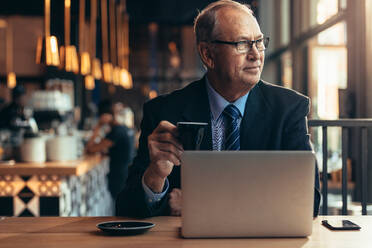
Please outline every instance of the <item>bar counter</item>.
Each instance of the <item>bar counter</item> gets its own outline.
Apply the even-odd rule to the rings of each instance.
[[[90,155],[78,160],[68,161],[48,162],[38,163],[18,162],[13,165],[0,165],[0,175],[20,175],[24,176],[31,175],[68,175],[74,175],[78,176],[82,175],[86,173],[101,163],[104,158],[99,155]]]
[[[0,165],[0,215],[9,216],[82,216],[111,215],[113,212],[112,200],[107,187],[107,174],[109,170],[108,162],[108,158],[97,155],[92,155],[75,161],[57,162],[33,163],[16,163],[13,165]]]

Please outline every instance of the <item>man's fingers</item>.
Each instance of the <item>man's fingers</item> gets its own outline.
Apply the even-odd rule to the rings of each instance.
[[[162,133],[156,133],[152,134],[150,138],[151,140],[155,140],[159,142],[168,143],[170,143],[176,147],[180,150],[183,151],[183,148],[181,144],[177,138],[172,133],[168,132],[164,132]]]
[[[170,197],[170,201],[174,202],[179,201],[181,200],[182,196],[182,191],[180,189],[176,188],[175,187],[172,191],[172,192],[169,193]]]
[[[156,164],[160,164],[157,162],[162,161],[169,161],[174,164],[172,166],[175,164],[178,165],[180,164],[180,160],[173,154],[169,152],[164,152],[159,150],[154,157],[153,160]]]
[[[152,133],[148,138],[149,143],[152,141],[156,141],[166,143],[170,143],[177,147],[179,150],[183,151],[183,148],[181,144],[178,139],[177,140],[178,134],[177,127],[171,123],[167,121],[161,121]]]
[[[152,139],[148,141],[148,146],[151,158],[153,158],[159,151],[168,152],[174,154],[180,161],[180,158],[183,152],[183,150],[181,150],[177,147],[175,146],[171,143],[164,142],[160,142],[156,140],[152,140]]]
[[[180,160],[180,158],[183,152],[179,149],[173,145],[169,143],[164,143],[158,142],[158,144],[156,146],[158,150],[165,152],[169,152],[173,154]]]
[[[161,121],[155,129],[154,132],[157,133],[168,132],[172,133],[176,138],[178,135],[177,127],[171,123],[167,121]]]
[[[182,209],[182,192],[180,189],[174,188],[170,194],[169,192],[169,198],[170,196],[169,203],[171,210],[171,215],[177,216],[181,215]]]
[[[174,196],[181,196],[182,192],[180,189],[176,188],[174,188],[170,194]]]

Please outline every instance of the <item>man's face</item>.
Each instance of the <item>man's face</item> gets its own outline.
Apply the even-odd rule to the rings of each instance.
[[[246,53],[239,53],[234,45],[224,44],[213,44],[214,48],[212,49],[214,66],[213,71],[217,74],[219,78],[225,82],[229,82],[229,86],[239,91],[244,91],[254,86],[260,79],[264,63],[264,51],[258,51],[254,44],[252,48]],[[213,39],[233,42],[249,40],[256,40],[263,37],[263,35],[255,18],[250,14],[242,10],[230,8],[225,8],[217,11],[217,22]]]
[[[105,113],[101,115],[100,118],[100,123],[103,124],[109,124],[111,123],[113,119],[113,115],[109,113]]]

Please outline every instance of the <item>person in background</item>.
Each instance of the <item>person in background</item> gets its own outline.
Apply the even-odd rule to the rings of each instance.
[[[118,123],[116,119],[116,114],[114,111],[114,104],[109,100],[100,101],[98,108],[99,119],[98,124],[94,127],[92,135],[86,145],[86,151],[89,153],[107,153],[110,159],[110,170],[108,176],[108,186],[113,199],[115,199],[119,193],[125,186],[128,174],[128,168],[134,156],[134,131],[126,126]]]
[[[134,123],[134,114],[130,107],[125,105],[121,103],[118,103],[114,104],[114,111],[116,114],[116,118],[117,122],[128,127],[133,129],[135,128]]]
[[[10,104],[3,107],[0,112],[0,130],[1,128],[8,129],[13,129],[17,126],[17,122],[26,120],[26,118],[24,114],[24,110],[26,103],[26,92],[25,88],[21,85],[17,85],[12,91],[12,101]]]
[[[180,160],[184,149],[179,139],[176,123],[181,121],[202,122],[208,123],[200,150],[312,150],[307,124],[310,102],[309,98],[297,92],[260,80],[264,64],[265,50],[270,39],[264,36],[252,11],[248,6],[229,0],[221,0],[212,3],[199,13],[195,20],[194,28],[198,53],[207,70],[206,75],[200,80],[191,83],[184,88],[155,98],[144,104],[138,153],[131,168],[127,185],[117,198],[116,207],[118,215],[144,217],[163,215],[181,215],[182,189],[180,189]],[[314,193],[314,216],[318,215],[320,199],[318,169],[314,163],[315,170]]]

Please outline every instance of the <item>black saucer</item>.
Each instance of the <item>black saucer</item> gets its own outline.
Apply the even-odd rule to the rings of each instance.
[[[147,222],[127,221],[111,221],[109,222],[104,222],[97,224],[97,228],[101,229],[103,231],[113,235],[134,235],[141,234],[149,230],[150,229],[155,226],[155,224]]]

